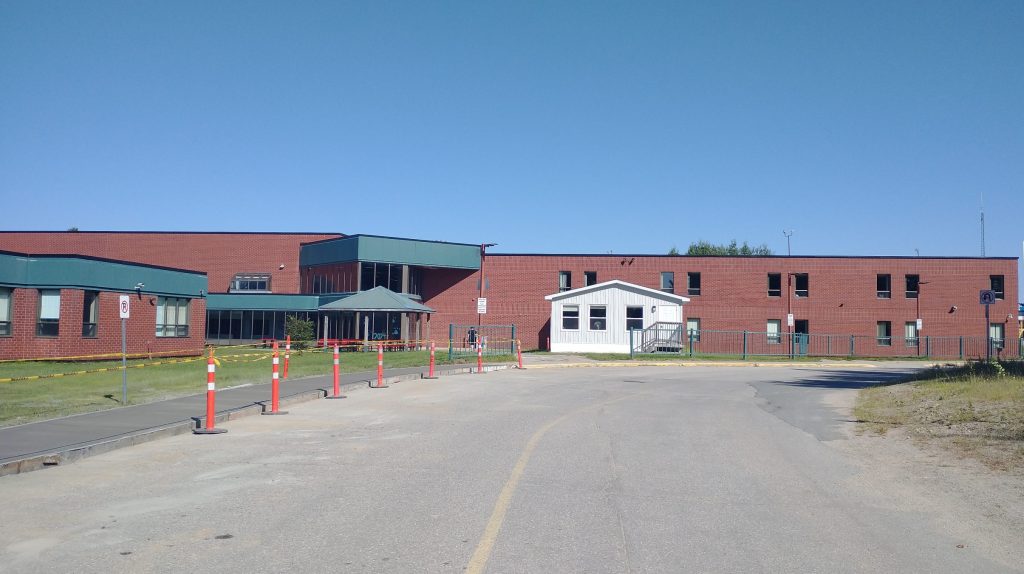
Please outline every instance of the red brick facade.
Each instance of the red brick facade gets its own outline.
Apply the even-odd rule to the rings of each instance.
[[[39,290],[32,288],[14,288],[12,292],[11,337],[0,337],[0,357],[7,359],[50,357],[91,357],[99,355],[119,354],[121,347],[120,322],[118,304],[121,293],[103,292],[99,294],[96,337],[82,337],[84,292],[76,289],[61,289],[59,331],[58,337],[41,337],[36,335],[39,300]],[[130,317],[126,324],[127,353],[158,356],[169,355],[192,355],[201,353],[204,345],[206,305],[204,299],[196,298],[189,300],[189,337],[156,337],[156,310],[157,296],[131,294]]]
[[[617,279],[659,290],[663,270],[675,273],[675,293],[692,299],[684,307],[685,318],[700,318],[703,330],[765,332],[768,319],[785,321],[789,307],[797,320],[807,320],[810,334],[861,335],[874,338],[878,321],[891,321],[894,336],[902,336],[903,323],[916,320],[918,304],[924,325],[920,336],[947,337],[970,336],[985,337],[984,307],[978,303],[979,290],[990,288],[990,275],[1003,275],[1005,296],[989,309],[993,324],[1003,324],[1008,341],[1017,335],[1017,260],[1009,258],[762,257],[705,257],[576,255],[519,255],[487,254],[486,267],[488,309],[485,324],[516,324],[525,348],[545,348],[551,307],[543,297],[559,291],[559,271],[571,271],[573,289],[583,286],[585,271],[596,271],[598,282]],[[477,272],[433,271],[425,282],[424,303],[440,311],[430,320],[435,324],[476,322]],[[808,297],[786,296],[788,273],[807,273],[809,282]],[[909,273],[920,276],[920,298],[905,297],[905,278]],[[891,275],[891,298],[879,298],[876,289],[877,274]],[[767,288],[769,272],[782,274],[781,296],[769,297]],[[701,273],[701,295],[687,294],[687,272]],[[877,354],[907,354],[897,349],[870,350]]]
[[[226,293],[235,275],[239,273],[268,273],[272,275],[272,290],[276,293],[299,293],[299,255],[301,243],[342,237],[342,234],[282,233],[86,232],[0,232],[0,250],[34,254],[74,254],[207,272],[209,293]]]
[[[1003,298],[990,307],[992,324],[1003,325],[1008,352],[1016,353],[1018,289],[1017,262],[1014,258],[836,257],[727,257],[488,254],[485,265],[488,312],[482,321],[487,324],[515,324],[525,349],[547,348],[550,306],[543,296],[559,291],[559,271],[570,271],[573,289],[584,286],[584,272],[596,272],[597,283],[616,279],[660,290],[662,272],[674,272],[675,293],[692,299],[684,307],[684,318],[699,318],[701,330],[765,333],[769,319],[782,321],[782,332],[787,334],[786,315],[791,311],[797,321],[806,321],[810,335],[829,334],[875,338],[878,321],[890,321],[893,337],[902,337],[905,323],[923,319],[922,337],[986,337],[983,305],[978,304],[978,291],[991,288],[991,275],[1003,277]],[[315,274],[341,291],[353,291],[357,278],[357,263],[347,263],[310,268],[300,278],[299,257],[301,243],[343,236],[333,234],[71,232],[0,232],[0,249],[34,253],[74,253],[201,271],[209,275],[209,292],[226,292],[235,273],[270,272],[273,293],[311,293]],[[432,339],[444,338],[449,323],[475,324],[480,271],[425,267],[421,277],[423,303],[438,311],[429,319]],[[34,338],[34,302],[18,289],[18,334],[0,343],[0,353],[16,345],[61,346],[61,354],[84,354],[94,343],[82,339],[72,323],[80,320],[81,295],[62,298],[61,338],[56,342]],[[139,352],[179,343],[155,340],[152,316],[134,337]],[[798,298],[787,280],[790,274],[807,274],[808,296]],[[869,347],[857,349],[857,355],[906,355],[906,348]],[[203,334],[202,300],[193,301],[192,335]],[[905,275],[920,276],[919,298],[905,296]],[[891,277],[891,297],[879,298],[876,283],[878,273]],[[781,292],[777,297],[768,295],[768,273],[781,274]],[[687,273],[700,273],[700,295],[687,292]],[[65,332],[76,342],[65,342]],[[202,340],[188,342],[198,348]]]

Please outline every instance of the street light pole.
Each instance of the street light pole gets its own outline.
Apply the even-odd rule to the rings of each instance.
[[[787,255],[791,257],[791,244],[790,239],[793,233],[793,230],[783,230],[783,234],[786,236],[787,240]]]
[[[482,324],[482,313],[479,312],[479,300],[484,298],[485,270],[486,248],[496,246],[496,243],[485,243],[480,245],[480,277],[479,288],[478,311],[478,337],[479,335],[479,328]]]
[[[917,355],[920,356],[920,347],[921,331],[923,327],[923,322],[921,318],[920,307],[920,302],[923,291],[921,286],[929,283],[918,280],[917,288],[916,307],[916,323],[915,327],[916,339]]]

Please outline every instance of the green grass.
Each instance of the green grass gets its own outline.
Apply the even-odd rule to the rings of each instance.
[[[942,367],[924,371],[908,382],[865,389],[860,392],[854,411],[855,416],[869,432],[883,434],[893,429],[902,429],[918,439],[931,440],[945,444],[959,453],[976,458],[995,468],[1024,468],[1024,362],[1002,362],[998,367],[979,363]]]
[[[0,382],[0,426],[8,426],[80,413],[121,407],[122,387],[121,361],[97,362],[16,362],[0,363],[0,379],[34,376],[51,376],[46,378]],[[134,360],[128,362],[128,388],[129,404],[139,404],[206,392],[206,357],[170,363],[168,359]],[[221,363],[216,372],[218,389],[250,383],[262,383],[271,381],[271,351],[260,348],[233,348],[217,350],[216,357]],[[289,378],[331,374],[333,365],[332,353],[317,351],[293,351],[289,361]],[[340,371],[344,373],[372,371],[376,369],[377,353],[346,352],[340,355]],[[429,353],[425,351],[386,352],[384,362],[386,368],[417,367],[429,365]],[[508,356],[484,356],[484,362],[510,362],[513,358]],[[475,356],[453,359],[452,364],[475,364]],[[435,357],[438,365],[450,364],[446,353],[438,353]],[[105,372],[76,374],[79,370],[112,369]],[[284,361],[282,352],[280,357],[281,369]]]

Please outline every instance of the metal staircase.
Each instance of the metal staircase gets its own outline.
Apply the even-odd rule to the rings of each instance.
[[[684,325],[680,323],[657,322],[639,332],[635,333],[633,341],[635,353],[679,353],[684,349],[686,341]]]

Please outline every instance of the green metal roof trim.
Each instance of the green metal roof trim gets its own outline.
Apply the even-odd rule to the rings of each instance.
[[[300,266],[307,266],[357,261],[379,262],[431,267],[470,269],[479,269],[480,259],[480,247],[476,245],[364,235],[354,235],[348,237],[303,244],[300,250]]]
[[[383,311],[429,313],[433,313],[434,309],[416,302],[400,294],[394,292],[384,287],[379,286],[369,290],[360,292],[349,296],[320,306],[320,310],[327,311]]]
[[[0,252],[0,284],[18,287],[45,288],[64,288],[118,292],[135,292],[137,283],[145,284],[141,291],[146,294],[195,298],[203,296],[208,288],[207,277],[205,273],[71,255],[30,255],[7,252]]]
[[[259,310],[282,311],[316,311],[321,303],[321,297],[317,295],[258,294],[209,294],[207,298],[207,310]]]

